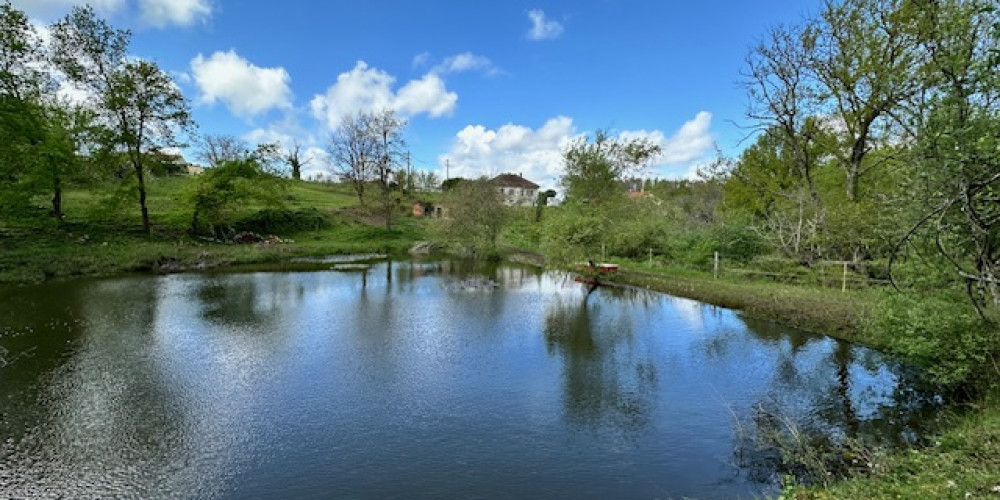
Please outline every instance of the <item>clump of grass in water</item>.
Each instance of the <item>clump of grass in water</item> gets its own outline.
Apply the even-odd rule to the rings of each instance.
[[[750,480],[763,483],[771,482],[776,476],[781,476],[783,485],[801,484],[825,487],[845,478],[877,472],[885,451],[865,443],[862,439],[851,437],[837,439],[828,432],[803,427],[777,409],[758,404],[747,422],[734,416],[734,422],[737,446],[734,451],[735,465],[747,473]]]

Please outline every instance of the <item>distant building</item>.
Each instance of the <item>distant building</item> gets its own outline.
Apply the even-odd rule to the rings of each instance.
[[[506,204],[510,206],[530,206],[534,204],[537,198],[539,185],[524,178],[520,174],[504,173],[493,178],[490,181],[500,192]]]

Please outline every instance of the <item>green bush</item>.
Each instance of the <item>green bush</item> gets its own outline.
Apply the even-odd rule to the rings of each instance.
[[[996,359],[1000,351],[1000,336],[996,325],[983,320],[970,304],[968,298],[956,293],[928,296],[887,292],[877,307],[868,327],[870,334],[886,340],[893,351],[921,365],[930,381],[949,393],[968,396],[975,395],[995,384],[1000,376]]]
[[[746,263],[761,255],[765,255],[769,250],[767,243],[759,233],[747,225],[739,224],[725,224],[717,227],[715,231],[715,237],[718,241],[719,251],[728,259]]]
[[[284,234],[301,231],[315,230],[327,228],[332,225],[330,219],[316,209],[293,210],[278,208],[268,208],[256,212],[233,223],[232,227],[237,231],[250,231],[262,234]]]

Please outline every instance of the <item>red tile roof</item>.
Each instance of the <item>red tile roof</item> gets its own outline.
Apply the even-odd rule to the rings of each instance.
[[[522,176],[509,173],[504,173],[493,178],[489,181],[501,187],[511,187],[533,189],[538,189],[539,185],[536,184],[522,177]]]

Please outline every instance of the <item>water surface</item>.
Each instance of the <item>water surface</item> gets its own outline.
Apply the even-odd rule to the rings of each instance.
[[[762,321],[744,318],[731,311],[657,293],[603,289],[587,298],[583,287],[566,278],[515,267],[479,269],[467,263],[380,263],[367,272],[196,274],[62,282],[0,291],[0,497],[401,498],[748,498],[774,492],[774,473],[746,469],[736,426],[768,408],[805,428],[822,430],[834,439],[862,434],[892,441],[912,436],[909,408],[914,397],[894,364],[873,351]],[[497,281],[499,288],[462,285],[472,277]]]

